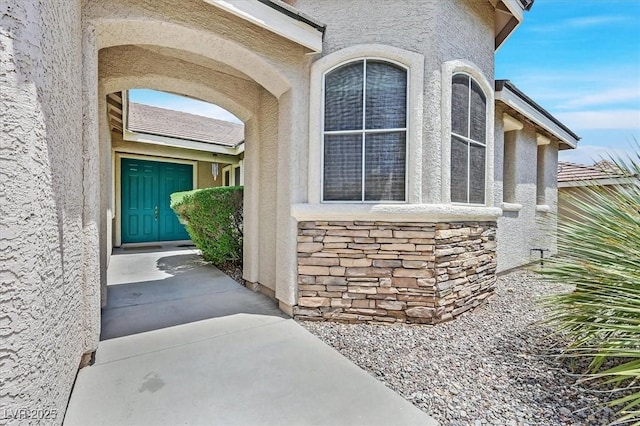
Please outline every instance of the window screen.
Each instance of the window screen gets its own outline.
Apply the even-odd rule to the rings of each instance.
[[[452,133],[451,138],[451,202],[485,204],[486,146],[486,97],[478,84],[469,76],[465,74],[455,74],[452,79],[451,124]]]
[[[346,64],[328,73],[325,77],[324,86],[323,187],[323,201],[405,201],[406,181],[407,70],[386,61],[366,59]]]

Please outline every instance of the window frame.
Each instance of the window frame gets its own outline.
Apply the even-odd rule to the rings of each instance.
[[[482,86],[471,74],[465,71],[454,71],[451,75],[451,89],[452,93],[451,100],[451,104],[453,104],[453,79],[457,76],[461,75],[465,76],[469,79],[468,92],[467,119],[467,130],[469,137],[454,133],[452,124],[450,124],[450,130],[449,145],[451,146],[453,137],[456,137],[465,141],[467,145],[467,173],[466,186],[467,202],[457,201],[451,201],[452,204],[460,205],[481,206],[487,205],[488,167],[488,136],[489,132],[488,101],[489,98]],[[484,203],[473,203],[469,201],[471,197],[470,189],[471,183],[471,144],[483,147],[485,152],[484,167]],[[477,141],[471,138],[471,105],[472,83],[474,83],[480,90],[485,99],[485,115],[484,119],[485,129],[485,142]],[[452,114],[450,118],[450,123],[454,122]],[[450,162],[449,169],[451,174],[452,165]],[[449,192],[451,197],[451,185],[450,183]],[[452,181],[454,177],[450,175]]]
[[[405,204],[409,202],[409,190],[410,138],[409,134],[411,118],[410,119],[411,68],[403,63],[388,58],[371,55],[366,55],[349,59],[324,70],[321,75],[321,83],[320,152],[320,202],[324,204],[346,204],[350,203],[361,204]],[[366,136],[370,134],[391,133],[399,133],[404,132],[405,151],[404,196],[403,200],[365,200],[365,188]],[[366,129],[366,90],[367,64],[368,60],[391,64],[403,70],[406,76],[405,111],[405,127],[389,129]],[[324,200],[325,137],[327,135],[345,135],[362,134],[362,168],[361,179],[362,187],[360,200]],[[357,130],[347,130],[325,131],[326,99],[326,76],[341,67],[346,66],[356,62],[363,62],[363,129]]]
[[[440,156],[441,168],[440,173],[441,185],[440,202],[444,204],[477,208],[492,207],[496,205],[495,197],[496,193],[495,158],[495,142],[494,138],[495,124],[495,94],[493,80],[488,79],[480,68],[471,61],[459,59],[442,62],[441,68],[441,145]],[[466,73],[476,82],[486,97],[486,110],[485,181],[485,204],[452,202],[451,197],[451,153],[452,117],[451,115],[453,74]]]

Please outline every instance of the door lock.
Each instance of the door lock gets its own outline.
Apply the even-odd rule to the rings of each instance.
[[[159,213],[158,206],[155,206],[154,211],[154,216],[156,221],[158,221],[159,215]]]

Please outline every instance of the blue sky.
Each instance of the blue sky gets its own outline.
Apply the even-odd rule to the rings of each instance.
[[[617,153],[628,151],[634,139],[640,142],[640,0],[536,0],[531,11],[526,13],[524,22],[496,54],[496,79],[507,79],[568,126],[581,137],[578,150],[562,151],[559,159],[589,164],[610,152]]]
[[[640,142],[640,0],[536,0],[531,11],[526,13],[524,22],[496,53],[496,79],[508,79],[520,89],[582,137],[577,149],[560,152],[560,160],[589,164],[611,153],[623,153],[630,150],[634,139]],[[134,101],[231,121],[240,122],[235,116],[221,108],[204,102],[148,90],[136,90],[130,92],[130,99]]]
[[[230,112],[216,105],[194,99],[168,93],[145,89],[137,89],[129,91],[129,97],[130,101],[170,109],[181,111],[197,115],[205,116],[238,123],[243,123],[237,117]]]

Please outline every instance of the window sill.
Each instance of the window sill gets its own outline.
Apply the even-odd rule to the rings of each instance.
[[[500,205],[503,211],[512,212],[518,212],[523,208],[522,204],[514,203],[510,203],[504,202]]]
[[[550,213],[551,211],[551,209],[549,205],[536,205],[536,212],[541,213]]]
[[[322,204],[313,204],[306,203],[291,205],[291,215],[298,221],[330,220],[335,221],[347,221],[351,220],[370,221],[413,222],[445,222],[468,221],[495,221],[502,215],[502,210],[496,207],[476,206],[464,206],[448,204]]]

